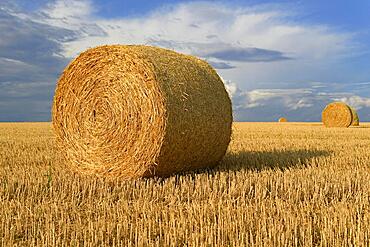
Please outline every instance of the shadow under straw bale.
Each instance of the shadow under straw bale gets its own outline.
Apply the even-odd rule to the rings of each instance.
[[[293,150],[281,151],[277,150],[275,151],[263,151],[253,152],[245,151],[234,153],[227,153],[220,165],[215,169],[223,171],[231,170],[234,171],[249,169],[247,170],[253,170],[260,171],[266,169],[278,169],[283,170],[299,166],[309,166],[314,158],[325,157],[330,155],[330,151],[316,150]]]
[[[219,165],[213,168],[200,169],[193,171],[176,174],[166,178],[157,178],[159,182],[163,182],[170,178],[175,176],[176,180],[186,175],[191,176],[195,179],[197,174],[206,174],[212,175],[218,172],[239,171],[245,170],[260,171],[270,169],[281,170],[283,171],[290,168],[310,166],[315,158],[325,157],[329,156],[332,152],[320,150],[293,150],[281,151],[277,150],[275,151],[259,151],[255,152],[249,151],[243,151],[235,153],[227,153]]]

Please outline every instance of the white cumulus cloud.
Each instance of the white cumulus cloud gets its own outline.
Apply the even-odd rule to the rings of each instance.
[[[351,106],[352,106],[357,109],[360,109],[364,107],[370,107],[370,98],[368,97],[362,97],[357,95],[353,95],[351,96],[335,98],[335,100],[344,102]]]

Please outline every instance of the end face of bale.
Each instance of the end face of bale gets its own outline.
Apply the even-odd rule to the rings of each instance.
[[[329,104],[328,104],[325,108],[322,113],[322,120],[323,124],[327,127],[339,127],[346,128],[350,126],[353,120],[353,117],[351,109],[349,106],[342,102],[334,102]]]
[[[282,123],[287,122],[288,122],[288,121],[286,118],[282,117],[278,119],[278,122]]]
[[[68,65],[59,79],[55,93],[52,112],[53,126],[58,146],[67,163],[72,169],[85,174],[110,177],[137,178],[151,176],[167,176],[177,172],[213,166],[222,159],[230,142],[232,119],[231,101],[221,80],[217,74],[205,61],[160,48],[145,46],[110,45],[93,48],[82,53]]]

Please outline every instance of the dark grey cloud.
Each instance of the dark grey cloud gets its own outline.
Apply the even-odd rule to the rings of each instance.
[[[196,24],[193,23],[188,26],[195,28],[200,28],[200,26]]]
[[[62,49],[60,43],[76,38],[75,32],[66,29],[53,27],[48,25],[37,23],[29,19],[22,19],[5,11],[0,9],[0,29],[2,34],[0,44],[0,58],[11,59],[19,61],[36,66],[45,66],[47,72],[55,72],[55,69],[62,64],[65,64],[65,58],[60,56]]]
[[[7,122],[11,121],[12,122],[16,121],[27,122],[32,121],[30,122],[39,121],[49,121],[50,119],[51,99],[44,100],[40,100],[34,97],[31,98],[27,97],[22,97],[24,98],[19,98],[15,100],[5,100],[7,101],[0,100],[0,122]]]
[[[55,81],[49,82],[43,82],[35,81],[37,82],[25,81],[9,81],[5,82],[0,82],[0,102],[10,101],[14,100],[15,101],[26,98],[32,100],[51,100],[55,85]]]
[[[228,63],[230,66],[230,62],[270,62],[286,60],[292,59],[292,58],[279,51],[264,49],[253,47],[244,47],[218,42],[201,43],[197,42],[178,42],[180,41],[157,39],[152,38],[147,41],[149,44],[163,47],[175,50],[179,50],[198,56],[208,59],[214,59],[221,60]]]
[[[215,58],[226,61],[247,62],[268,62],[284,60],[293,59],[278,51],[255,48],[244,48],[234,47],[230,47],[225,49],[220,49],[220,50],[207,53],[207,56]]]
[[[209,39],[214,39],[219,37],[216,35],[207,35],[206,38]]]
[[[211,61],[208,60],[207,62],[216,69],[232,69],[237,67],[235,66],[225,62],[221,62]]]
[[[62,43],[66,41],[75,39],[78,36],[73,31],[36,22],[24,15],[12,5],[5,6],[3,2],[0,6],[0,28],[1,32],[0,47],[0,121],[44,121],[50,119],[50,106],[56,81],[64,67],[66,66],[69,60],[61,55],[62,51]]]

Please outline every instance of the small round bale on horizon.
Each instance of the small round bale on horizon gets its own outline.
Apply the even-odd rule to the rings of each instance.
[[[342,102],[334,102],[329,104],[325,107],[325,108],[322,113],[322,120],[323,124],[327,127],[339,127],[346,128],[350,126],[353,120],[353,116],[351,108],[346,104]]]
[[[282,123],[287,122],[288,122],[288,121],[286,118],[282,117],[278,119],[278,122]]]

